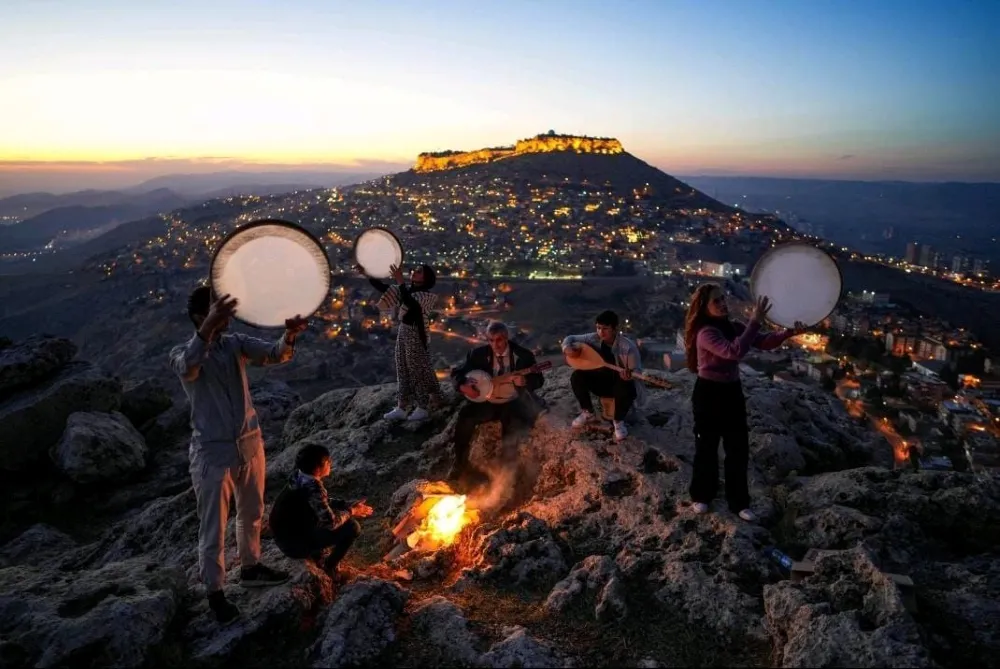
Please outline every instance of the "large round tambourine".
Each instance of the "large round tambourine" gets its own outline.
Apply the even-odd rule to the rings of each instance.
[[[362,232],[355,241],[353,251],[355,263],[362,268],[366,276],[379,279],[391,277],[391,266],[401,267],[404,255],[403,248],[398,238],[390,230],[380,227],[373,227]]]
[[[811,326],[818,324],[831,314],[840,300],[843,283],[841,271],[835,260],[825,251],[805,243],[793,242],[772,248],[759,259],[751,274],[750,287],[754,300],[764,295],[772,301],[772,307],[767,317],[771,322],[790,329],[798,322]]]
[[[300,315],[305,318],[316,312],[327,299],[331,281],[329,260],[320,242],[306,230],[288,221],[269,219],[254,222],[232,231],[222,242],[216,250],[211,263],[210,278],[213,293],[218,296],[229,294],[238,299],[235,318],[249,325],[264,328],[284,327],[286,319]]]

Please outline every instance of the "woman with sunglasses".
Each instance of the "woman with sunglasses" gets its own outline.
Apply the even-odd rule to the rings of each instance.
[[[739,364],[752,347],[762,350],[773,349],[805,329],[800,323],[793,329],[762,335],[760,329],[771,307],[767,297],[758,298],[748,326],[731,321],[725,295],[717,284],[705,284],[698,287],[692,297],[685,321],[685,347],[688,368],[698,375],[692,397],[696,443],[693,477],[689,488],[695,513],[706,513],[717,492],[718,482],[718,446],[721,438],[725,454],[725,492],[729,509],[749,523],[757,519],[751,510],[747,473],[749,462],[749,434],[745,401],[740,379]]]

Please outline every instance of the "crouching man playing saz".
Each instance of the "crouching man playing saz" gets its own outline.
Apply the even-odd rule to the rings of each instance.
[[[503,322],[491,322],[487,329],[488,344],[471,350],[463,364],[453,370],[451,375],[458,389],[468,400],[459,411],[454,438],[454,464],[447,479],[470,486],[488,481],[488,477],[481,471],[471,465],[469,459],[471,443],[476,427],[483,423],[500,420],[503,438],[503,457],[507,459],[513,457],[518,436],[532,427],[539,413],[538,405],[532,393],[543,386],[544,378],[540,372],[531,370],[538,367],[531,351],[509,340],[509,330]],[[481,397],[479,388],[467,376],[474,370],[483,371],[495,379],[493,391],[485,401],[475,402]],[[512,372],[525,372],[510,376]]]
[[[642,404],[645,397],[645,386],[637,379],[632,377],[632,372],[641,372],[642,368],[640,352],[637,345],[619,332],[619,318],[615,312],[607,310],[596,316],[596,331],[592,333],[567,336],[562,343],[562,351],[569,358],[581,356],[583,346],[588,346],[596,350],[605,362],[623,368],[621,372],[606,368],[591,370],[575,370],[571,375],[571,386],[582,412],[572,423],[573,428],[581,428],[595,418],[591,394],[604,398],[614,398],[615,407],[613,419],[615,441],[623,441],[629,433],[624,421],[633,403]]]
[[[220,623],[229,623],[239,615],[239,609],[225,598],[223,587],[226,577],[224,544],[231,497],[236,497],[236,538],[241,567],[240,582],[243,587],[275,585],[287,581],[289,576],[260,563],[266,468],[263,439],[248,385],[245,368],[247,364],[260,366],[284,363],[292,359],[296,336],[307,328],[307,320],[299,317],[287,319],[284,335],[274,343],[240,334],[225,334],[237,307],[237,300],[224,296],[214,299],[208,286],[194,289],[188,300],[188,314],[196,330],[187,343],[173,348],[170,353],[170,365],[180,379],[191,406],[190,472],[196,499],[199,524],[198,550],[200,574],[207,590],[209,606]]]

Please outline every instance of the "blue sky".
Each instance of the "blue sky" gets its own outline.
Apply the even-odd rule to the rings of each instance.
[[[127,170],[152,158],[200,169],[209,164],[336,165],[408,165],[419,151],[504,144],[548,130],[619,137],[629,152],[673,174],[739,174],[930,180],[1000,180],[1000,2],[723,0],[640,2],[348,2],[300,0],[281,2],[133,2],[5,0],[0,15],[0,159],[7,167],[0,179],[11,179],[15,169],[86,169],[97,162]]]

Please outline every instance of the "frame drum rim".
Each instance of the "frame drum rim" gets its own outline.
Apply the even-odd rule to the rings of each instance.
[[[380,231],[386,233],[394,240],[400,251],[400,268],[405,258],[405,250],[398,236],[388,228],[381,226],[373,226],[365,229],[357,236],[352,246],[352,254],[355,264],[360,265],[357,256],[357,247],[362,238],[370,231]],[[366,277],[380,279],[389,278],[389,275],[385,276],[373,276],[368,274],[367,270],[362,266]]]
[[[213,296],[220,296],[216,291],[214,276],[216,263],[220,253],[231,240],[248,230],[267,226],[288,228],[302,235],[318,249],[326,264],[326,271],[321,273],[326,279],[326,295],[328,295],[332,282],[330,278],[331,271],[329,258],[322,244],[317,237],[300,225],[287,220],[268,218],[254,221],[230,231],[221,241],[213,253],[209,268],[209,283]],[[265,325],[241,318],[238,311],[232,318],[246,325],[259,329],[277,329],[283,325]],[[307,318],[316,313],[323,304],[323,300],[309,315],[302,315]]]
[[[780,244],[771,248],[760,257],[755,264],[750,276],[750,293],[754,300],[760,298],[755,288],[760,276],[760,269],[763,265],[763,261],[770,256],[775,255],[780,251],[798,247],[804,247],[823,255],[830,260],[836,270],[839,283],[837,298],[829,311],[815,322],[806,324],[807,327],[812,327],[820,323],[827,318],[835,311],[843,296],[844,286],[843,271],[832,254],[820,247],[806,242],[792,241]],[[789,328],[794,326],[777,323],[783,327]]]

